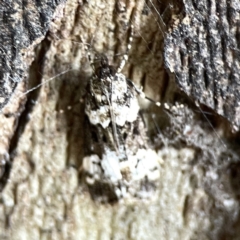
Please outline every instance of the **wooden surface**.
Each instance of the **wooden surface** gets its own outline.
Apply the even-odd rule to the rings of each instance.
[[[173,76],[169,76],[163,65],[163,38],[162,30],[166,30],[151,4],[147,7],[144,1],[129,2],[99,1],[79,2],[81,1],[67,1],[65,8],[55,16],[46,39],[39,45],[35,52],[35,59],[29,71],[29,88],[55,77],[32,93],[27,94],[27,100],[21,96],[25,89],[25,84],[19,85],[11,103],[4,109],[5,115],[1,115],[1,149],[2,159],[8,160],[12,165],[9,178],[0,196],[0,239],[185,239],[238,239],[239,235],[237,225],[239,221],[238,211],[239,207],[238,179],[239,157],[237,137],[230,133],[228,123],[220,118],[207,114],[214,127],[210,125],[188,97],[178,91]],[[112,63],[117,67],[126,48],[129,23],[134,26],[133,44],[128,63],[122,72],[139,85],[143,86],[146,94],[156,100],[168,101],[173,104],[180,102],[184,105],[168,112],[144,102],[142,106],[152,144],[158,151],[161,177],[157,197],[154,201],[144,202],[140,200],[122,201],[113,205],[94,202],[79,180],[79,173],[85,144],[83,118],[84,114],[83,101],[84,88],[92,72],[87,56],[86,45],[93,51],[104,52]],[[154,5],[165,16],[170,27],[174,26],[167,16],[171,13],[167,3],[158,5],[155,1]],[[21,113],[17,123],[11,116],[16,111]],[[157,124],[159,131],[154,127],[153,118]],[[19,111],[19,105],[24,107]],[[185,11],[179,8],[180,13]],[[180,6],[173,5],[176,9]]]

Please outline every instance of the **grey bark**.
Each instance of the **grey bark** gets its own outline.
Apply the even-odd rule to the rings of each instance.
[[[165,41],[165,58],[167,67],[178,76],[176,80],[181,90],[199,102],[209,107],[230,121],[235,131],[239,131],[240,121],[240,112],[239,103],[240,99],[239,90],[239,85],[240,71],[239,66],[240,56],[239,45],[240,41],[239,36],[239,17],[240,15],[239,2],[234,0],[228,1],[198,1],[186,0],[184,3],[184,16],[180,23],[172,29]]]
[[[33,51],[34,46],[42,40],[46,33],[49,25],[53,17],[53,14],[56,8],[62,1],[10,1],[3,0],[0,5],[0,25],[1,29],[0,36],[0,50],[1,54],[0,63],[1,70],[0,71],[0,109],[2,109],[8,102],[18,83],[22,81],[26,73],[26,70],[32,58],[27,54]]]
[[[24,96],[28,100],[23,99],[24,85],[19,84],[11,101],[1,116],[1,143],[0,147],[2,158],[9,161],[12,165],[8,181],[0,196],[0,239],[6,239],[219,239],[238,239],[240,234],[237,227],[239,220],[239,157],[237,135],[230,134],[228,122],[211,115],[208,122],[189,98],[179,91],[175,84],[173,75],[168,75],[163,64],[163,38],[162,30],[166,30],[151,4],[143,1],[105,1],[80,2],[76,0],[67,2],[65,8],[55,16],[46,39],[36,49],[34,61],[29,72],[29,84],[30,88],[44,81],[44,86]],[[126,66],[122,72],[139,85],[143,85],[146,95],[156,100],[167,101],[178,106],[167,112],[144,102],[142,106],[149,132],[159,157],[161,179],[156,199],[148,202],[137,199],[130,201],[122,201],[113,205],[94,202],[79,180],[79,172],[84,152],[83,98],[85,85],[92,72],[85,47],[90,45],[90,52],[104,52],[112,63],[117,67],[121,59],[121,54],[125,53],[129,23],[134,24],[133,46]],[[154,6],[166,16],[170,8],[167,3],[160,5],[155,1]],[[172,17],[181,22],[181,17],[174,12],[179,6],[173,5]],[[17,112],[22,112],[18,122],[15,121]],[[153,122],[157,125],[160,131],[156,131]],[[179,11],[183,13],[188,3]],[[168,39],[171,30],[164,35]]]
[[[4,129],[6,124],[10,125],[12,129],[4,133],[2,137],[6,149],[10,139],[13,136],[15,121],[18,121],[18,115],[24,106],[24,99],[21,98],[13,99],[11,104],[9,101],[16,88],[21,89],[26,87],[26,76],[28,76],[27,70],[34,57],[34,47],[43,39],[47,32],[51,21],[54,16],[54,13],[57,14],[63,6],[63,1],[2,1],[0,5],[0,24],[1,28],[0,35],[0,52],[1,50],[0,64],[1,68],[0,73],[0,108],[1,110],[8,104],[8,108],[5,108],[2,112],[1,122]],[[10,167],[7,162],[8,156],[9,154],[2,151],[2,160],[0,166],[0,176],[2,180],[0,184],[0,189],[2,189],[4,184],[8,177]]]

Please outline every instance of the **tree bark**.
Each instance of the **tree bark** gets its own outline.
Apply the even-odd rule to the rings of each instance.
[[[0,196],[0,239],[7,239],[185,239],[238,239],[240,234],[237,226],[239,221],[239,176],[239,157],[237,135],[231,134],[229,124],[226,120],[214,115],[202,115],[206,108],[196,107],[189,97],[178,90],[173,75],[168,74],[164,67],[163,49],[165,40],[170,32],[169,27],[177,28],[176,22],[169,20],[174,18],[181,22],[182,18],[178,13],[184,14],[187,2],[182,5],[155,2],[135,1],[97,1],[82,2],[74,0],[67,2],[61,13],[56,14],[46,38],[36,48],[34,61],[29,70],[28,84],[30,89],[42,83],[42,87],[25,95],[24,83],[19,85],[9,105],[5,108],[1,117],[2,125],[2,159],[7,161],[10,174]],[[145,101],[141,106],[152,144],[159,156],[160,176],[158,194],[155,200],[144,201],[139,199],[122,200],[114,204],[103,204],[93,201],[87,189],[83,187],[79,178],[79,173],[84,155],[84,90],[92,71],[88,58],[88,52],[93,53],[98,52],[106,54],[113,65],[118,66],[127,48],[130,24],[134,27],[133,41],[128,60],[122,72],[137,85],[143,86],[145,94],[155,100],[168,101],[171,109],[158,108]],[[17,123],[12,117],[20,111]],[[158,12],[163,17],[166,27],[159,17]],[[7,115],[11,120],[3,120]]]
[[[231,122],[235,131],[239,131],[240,121],[239,102],[240,98],[239,91],[239,64],[240,59],[239,50],[239,2],[234,0],[228,1],[198,1],[185,0],[185,14],[180,24],[170,32],[166,39],[165,58],[168,68],[176,74],[176,80],[181,90],[198,101],[213,109],[219,114],[223,116]]]

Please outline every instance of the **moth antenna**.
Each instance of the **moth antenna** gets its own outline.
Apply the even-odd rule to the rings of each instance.
[[[214,133],[218,139],[219,139],[221,143],[224,147],[226,150],[227,146],[226,145],[223,141],[219,135],[210,121],[206,115],[202,110],[199,104],[197,102],[196,105],[197,107],[203,115],[206,120],[209,124],[214,132]]]
[[[117,73],[120,73],[124,67],[128,59],[129,52],[132,46],[133,36],[133,30],[134,28],[132,24],[131,23],[130,30],[130,35],[128,41],[127,48],[125,54],[124,54],[119,66],[117,70]]]
[[[129,79],[127,79],[127,82],[134,88],[137,93],[141,98],[146,99],[151,102],[155,104],[156,106],[160,107],[161,105],[161,103],[157,101],[155,101],[149,97],[145,95],[145,94],[141,89],[137,88],[137,86]]]
[[[28,90],[20,95],[20,97],[22,97],[35,90],[39,88],[49,82],[50,82],[58,77],[59,77],[67,73],[68,72],[69,72],[74,69],[68,69],[56,75],[51,78],[50,78],[47,80],[42,82],[36,86]]]
[[[148,1],[150,2],[158,16],[161,22],[162,27],[163,25],[164,30],[162,30],[162,28],[156,18],[154,16],[154,19],[156,22],[160,31],[161,32],[163,37],[165,37],[166,28],[166,24],[165,24],[161,15],[154,4],[153,4],[152,0]],[[148,8],[149,9],[150,9],[147,4],[146,4]]]

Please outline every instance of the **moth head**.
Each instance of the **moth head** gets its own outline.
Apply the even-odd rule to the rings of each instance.
[[[93,63],[95,67],[95,73],[99,79],[104,79],[108,77],[113,76],[116,74],[116,71],[114,67],[110,65],[107,57],[105,54],[96,54],[95,56],[94,63]]]

